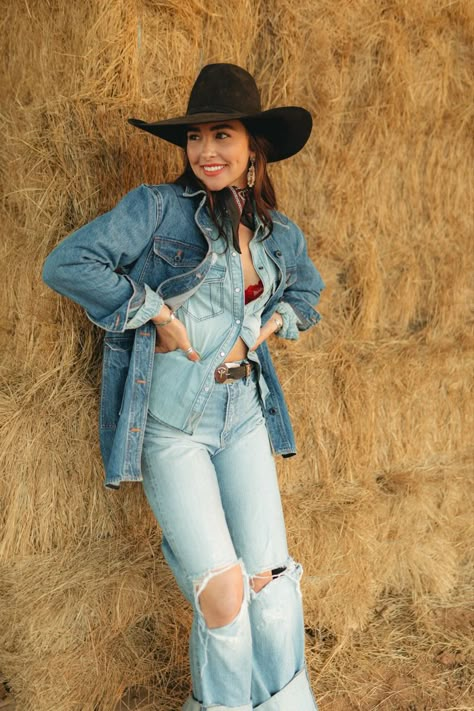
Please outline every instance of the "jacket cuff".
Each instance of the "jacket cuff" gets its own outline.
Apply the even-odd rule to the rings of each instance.
[[[299,333],[298,326],[299,320],[294,310],[291,305],[285,302],[279,302],[279,303],[275,311],[281,315],[283,322],[282,327],[275,333],[278,337],[296,341],[299,337]]]
[[[128,318],[126,324],[126,329],[135,329],[141,326],[159,313],[164,304],[163,299],[153,290],[146,284],[144,285],[145,291],[143,304],[129,308]]]
[[[144,302],[145,296],[145,290],[144,286],[136,283],[126,275],[122,276],[130,285],[132,289],[132,296],[129,298],[118,308],[114,312],[102,317],[98,318],[86,308],[85,313],[89,320],[97,326],[109,332],[122,333],[127,329],[127,321],[129,312],[134,309],[136,304],[140,305]]]
[[[147,285],[136,284],[126,275],[123,277],[131,284],[133,291],[132,296],[114,312],[102,318],[97,318],[86,309],[86,314],[90,321],[99,327],[109,332],[122,333],[126,330],[138,328],[159,312],[164,303],[160,296]]]

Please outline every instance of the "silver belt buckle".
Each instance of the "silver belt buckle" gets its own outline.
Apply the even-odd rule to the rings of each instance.
[[[229,368],[224,364],[220,364],[215,370],[214,375],[215,381],[219,383],[223,383],[227,380],[229,373]]]

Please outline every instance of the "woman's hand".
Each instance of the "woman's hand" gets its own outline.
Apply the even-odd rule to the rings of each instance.
[[[157,339],[155,347],[155,352],[160,353],[165,353],[179,349],[183,350],[190,361],[200,361],[199,355],[192,347],[185,326],[172,312],[165,304],[158,314],[151,319],[156,328],[157,335]]]
[[[257,340],[250,350],[255,351],[271,334],[275,333],[281,329],[283,325],[283,319],[281,315],[277,312],[275,312],[266,323],[260,330],[259,336]]]

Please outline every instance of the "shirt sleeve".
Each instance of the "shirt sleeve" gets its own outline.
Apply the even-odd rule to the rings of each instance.
[[[283,325],[279,330],[275,332],[275,335],[281,338],[292,340],[297,340],[299,337],[299,333],[298,326],[299,320],[291,305],[285,302],[280,302],[275,311],[280,314],[283,321]]]

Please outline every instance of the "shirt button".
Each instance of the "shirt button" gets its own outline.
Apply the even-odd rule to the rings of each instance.
[[[232,252],[232,256],[234,257],[238,255],[237,254],[234,250],[234,252]]]
[[[240,292],[240,287],[236,287],[235,290],[235,292]]]
[[[237,324],[240,324],[241,322],[238,318],[236,321]]]
[[[220,352],[220,356],[223,357],[225,356],[225,352]]]
[[[204,388],[205,392],[208,392],[209,391],[209,387],[207,386]]]

